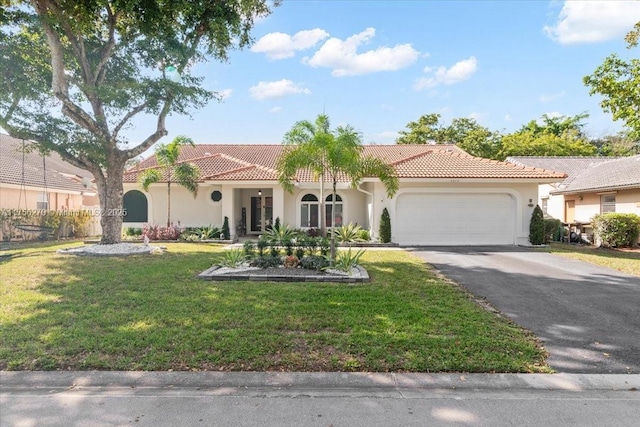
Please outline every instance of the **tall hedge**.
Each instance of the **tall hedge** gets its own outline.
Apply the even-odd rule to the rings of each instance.
[[[545,228],[544,217],[542,209],[537,204],[533,211],[530,224],[529,236],[529,240],[531,244],[536,245],[540,245],[545,243]]]
[[[390,217],[387,208],[384,208],[381,216],[381,220],[379,228],[380,239],[382,243],[387,243],[391,242],[391,226]]]
[[[631,213],[627,214],[623,213],[604,213],[595,216],[592,220],[596,237],[601,243],[602,246],[611,247],[632,247],[637,244],[640,233],[640,216]]]

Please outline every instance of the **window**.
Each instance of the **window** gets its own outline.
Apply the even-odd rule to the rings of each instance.
[[[336,223],[336,227],[339,227],[343,225],[343,207],[342,198],[338,195],[336,195],[335,206],[336,213],[335,214]],[[332,210],[333,206],[332,203],[333,199],[333,195],[329,195],[325,200],[326,204],[325,206],[326,214],[326,223],[327,227],[332,227]]]
[[[219,202],[222,198],[222,194],[220,191],[216,190],[211,193],[210,197],[213,202]]]
[[[48,210],[49,208],[49,202],[48,193],[39,193],[38,196],[36,205],[36,209],[39,210]]]
[[[123,210],[125,214],[123,220],[124,223],[139,222],[148,222],[148,204],[146,196],[140,191],[136,190],[132,190],[125,193],[123,197]]]
[[[307,228],[318,228],[318,220],[319,206],[318,199],[315,195],[311,194],[307,194],[301,198],[301,209],[300,226]]]
[[[600,209],[601,213],[613,212],[617,211],[615,210],[616,200],[615,195],[611,194],[607,194],[609,195],[601,195],[600,205]]]
[[[542,205],[541,208],[543,212],[543,213],[547,214],[548,212],[548,198],[542,198],[541,201]]]

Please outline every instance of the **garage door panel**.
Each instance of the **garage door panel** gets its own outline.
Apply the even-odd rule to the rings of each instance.
[[[398,197],[396,205],[396,231],[393,239],[400,244],[431,245],[473,245],[496,244],[515,244],[515,202],[511,195],[504,193],[457,193],[451,194],[417,193],[405,193]]]

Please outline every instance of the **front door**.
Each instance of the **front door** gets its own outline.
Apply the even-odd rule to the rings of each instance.
[[[250,232],[262,232],[270,228],[273,222],[272,214],[273,208],[272,210],[273,198],[270,196],[251,196],[251,202],[250,213],[251,217],[250,222]]]

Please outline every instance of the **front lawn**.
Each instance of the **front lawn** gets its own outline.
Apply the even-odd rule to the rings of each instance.
[[[598,265],[610,268],[629,274],[640,276],[640,250],[619,250],[586,246],[559,244],[552,244],[547,250],[552,253],[576,259]]]
[[[535,338],[515,325],[479,307],[466,293],[436,277],[419,259],[403,251],[367,251],[362,262],[373,280],[367,284],[239,282],[213,282],[197,280],[195,276],[221,257],[222,248],[199,244],[169,244],[167,254],[118,258],[61,256],[54,251],[67,245],[48,244],[2,252],[14,256],[0,258],[1,297],[0,322],[0,369],[9,370],[220,370],[293,371],[546,372],[545,352],[536,345]]]

